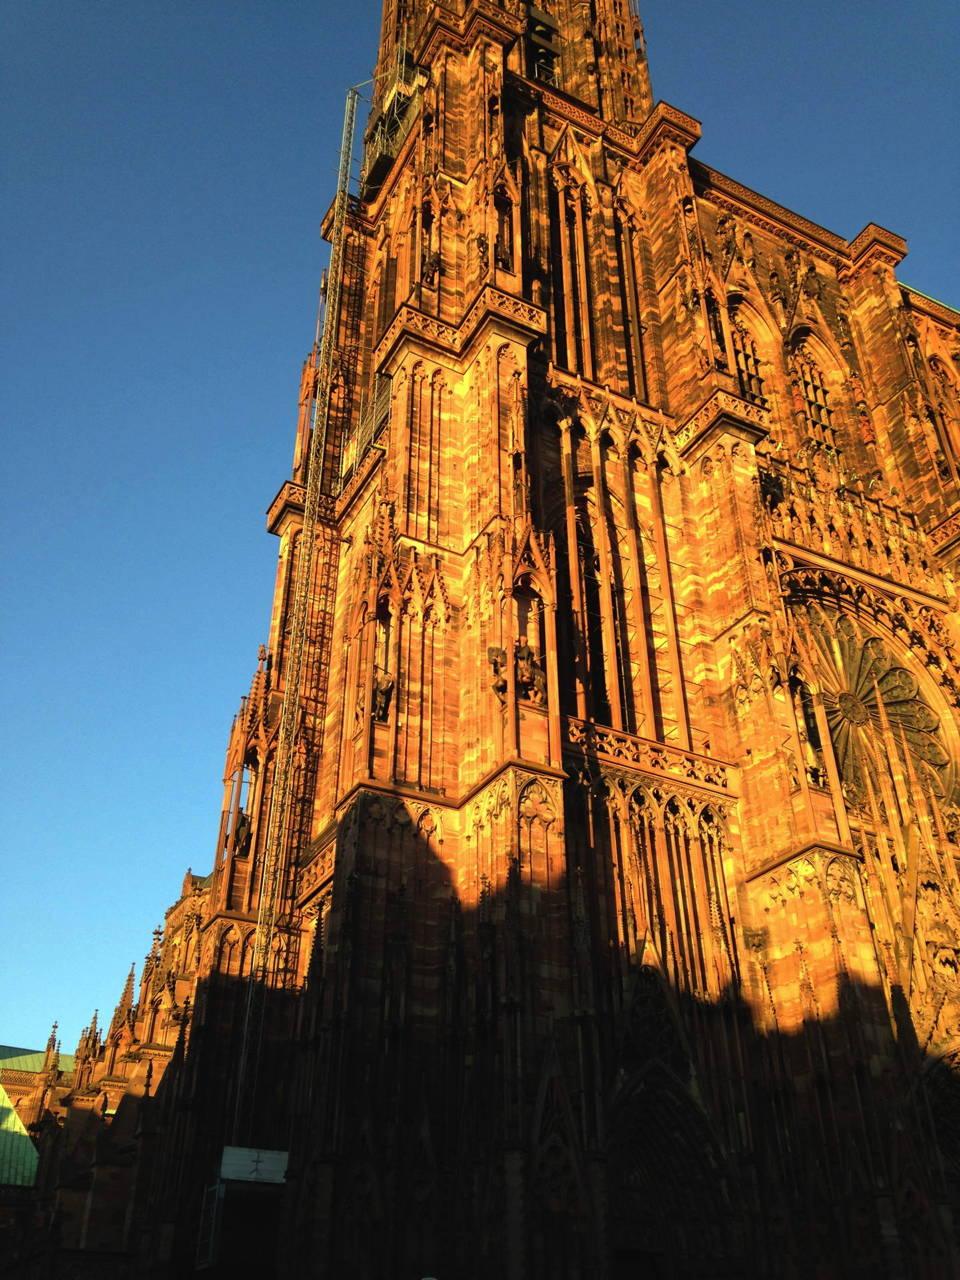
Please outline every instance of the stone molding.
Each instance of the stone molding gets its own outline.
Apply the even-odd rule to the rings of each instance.
[[[768,434],[770,427],[770,414],[759,406],[721,389],[716,389],[706,401],[676,432],[675,441],[677,447],[683,457],[698,456],[713,436],[721,431],[728,431],[757,443]]]
[[[397,343],[405,333],[445,353],[456,356],[463,355],[488,316],[502,320],[520,329],[525,337],[542,336],[546,331],[546,313],[542,308],[506,293],[489,284],[484,286],[459,326],[453,326],[423,312],[409,303],[402,304],[375,350],[374,361],[376,367],[382,368]]]
[[[569,755],[582,755],[622,767],[631,768],[647,776],[678,781],[728,797],[738,792],[738,772],[734,765],[623,731],[568,717],[564,720],[565,750]]]

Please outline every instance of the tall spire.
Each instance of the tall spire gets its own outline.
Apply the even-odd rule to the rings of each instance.
[[[521,0],[501,0],[499,16],[503,23],[507,69],[527,79],[549,83],[598,112],[604,118],[626,124],[643,121],[653,105],[642,23],[632,0],[542,0],[538,5]],[[409,99],[419,70],[426,70],[445,44],[432,38],[435,26],[468,28],[474,11],[480,9],[475,0],[449,0],[445,5],[427,5],[421,0],[384,0],[374,92],[375,115],[390,108],[398,91]],[[492,11],[485,7],[482,14],[489,21]]]
[[[556,86],[591,106],[604,118],[624,123],[643,121],[653,105],[642,25],[632,0],[593,0],[589,5],[577,0],[544,0],[543,11],[532,5],[525,6],[528,24],[527,77],[536,78],[530,54],[531,29],[545,11],[555,20],[559,55],[555,62]]]

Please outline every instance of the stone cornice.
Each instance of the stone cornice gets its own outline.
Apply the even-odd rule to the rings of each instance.
[[[702,129],[699,121],[667,103],[662,101],[657,103],[632,142],[631,150],[640,164],[646,162],[652,152],[665,141],[672,141],[688,152],[701,137]]]
[[[769,433],[770,415],[761,407],[723,390],[717,388],[704,403],[676,432],[675,441],[678,450],[684,459],[699,456],[717,434],[729,432],[757,443]]]
[[[475,0],[467,13],[459,23],[452,15],[435,9],[433,17],[424,26],[412,51],[415,62],[428,65],[436,56],[439,48],[446,41],[463,50],[480,34],[496,41],[510,43],[524,32],[525,23],[522,18],[484,0]]]
[[[675,425],[674,419],[669,415],[649,404],[620,394],[590,381],[578,374],[570,373],[552,364],[548,366],[545,380],[548,387],[578,396],[582,393],[605,400],[622,413],[633,414],[649,426],[662,427],[672,432]]]
[[[794,848],[784,853],[773,856],[749,871],[744,878],[747,884],[797,859],[819,855],[832,858],[838,856],[848,858],[855,862],[863,862],[862,856],[855,850],[845,846],[826,841],[814,841]]]
[[[678,782],[726,798],[735,797],[739,790],[739,771],[732,763],[705,756],[662,742],[571,717],[564,717],[564,753],[574,757],[586,755],[649,777]]]
[[[934,299],[907,285],[900,283],[901,289],[907,294],[910,304],[911,310],[924,314],[952,328],[960,327],[960,309],[952,308],[947,304]]]
[[[305,487],[288,480],[283,483],[268,508],[266,514],[268,532],[279,533],[285,517],[292,514],[298,516],[302,519],[305,502]]]
[[[688,151],[702,135],[699,121],[667,103],[658,102],[635,134],[618,124],[604,119],[596,113],[560,91],[539,81],[512,74],[509,78],[511,83],[521,86],[530,97],[539,101],[545,109],[595,139],[602,138],[630,158],[643,163],[652,151],[665,140],[672,140]]]
[[[488,318],[504,322],[526,339],[538,337],[546,332],[546,314],[543,309],[487,284],[483,287],[459,326],[454,326],[429,315],[408,303],[402,304],[374,352],[375,367],[381,369],[396,345],[405,334],[428,347],[455,356],[464,354]]]
[[[279,534],[283,532],[283,525],[290,516],[296,518],[298,523],[302,520],[306,496],[306,492],[303,486],[289,480],[283,483],[266,511],[268,532]],[[335,509],[334,499],[327,495],[321,495],[317,519],[323,524],[332,525],[334,521]]]
[[[559,90],[542,82],[512,73],[509,77],[510,82],[521,86],[531,98],[539,100],[544,108],[594,138],[598,138],[604,134],[610,126],[595,112],[582,105]]]
[[[691,166],[699,194],[752,221],[761,228],[779,237],[784,237],[805,248],[811,253],[827,259],[836,267],[845,266],[849,259],[847,242],[840,236],[763,196],[742,184],[698,161],[692,161]]]
[[[874,223],[870,223],[849,243],[850,271],[855,272],[879,263],[895,268],[907,254],[907,243],[902,237]]]

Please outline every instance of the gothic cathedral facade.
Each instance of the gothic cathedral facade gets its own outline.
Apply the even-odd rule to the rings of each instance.
[[[268,511],[280,559],[268,642],[230,735],[223,826],[211,875],[191,876],[107,1032],[92,1029],[51,1103],[66,1122],[47,1143],[46,1197],[69,1247],[152,1260],[139,1274],[178,1275],[249,1248],[250,1218],[222,1216],[208,1255],[203,1202],[227,1143],[287,1153],[286,1182],[261,1210],[273,1225],[264,1267],[323,1277],[614,1280],[632,1276],[948,1277],[960,1262],[960,629],[951,566],[960,543],[960,314],[896,281],[905,241],[872,223],[850,243],[695,160],[699,122],[651,96],[640,24],[626,1],[386,0],[360,188],[345,200],[327,340],[304,365],[293,470]],[[282,792],[275,770],[289,704],[296,703]],[[87,1158],[98,1176],[82,1186],[62,1173]]]

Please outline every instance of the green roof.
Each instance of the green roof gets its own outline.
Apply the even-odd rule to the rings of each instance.
[[[7,1069],[34,1072],[39,1072],[43,1070],[45,1058],[45,1051],[36,1051],[12,1046],[0,1045],[0,1069]],[[60,1070],[67,1072],[72,1071],[74,1064],[74,1055],[60,1053]]]
[[[0,1186],[12,1186],[29,1187],[35,1184],[38,1161],[38,1154],[6,1092],[0,1084]]]

